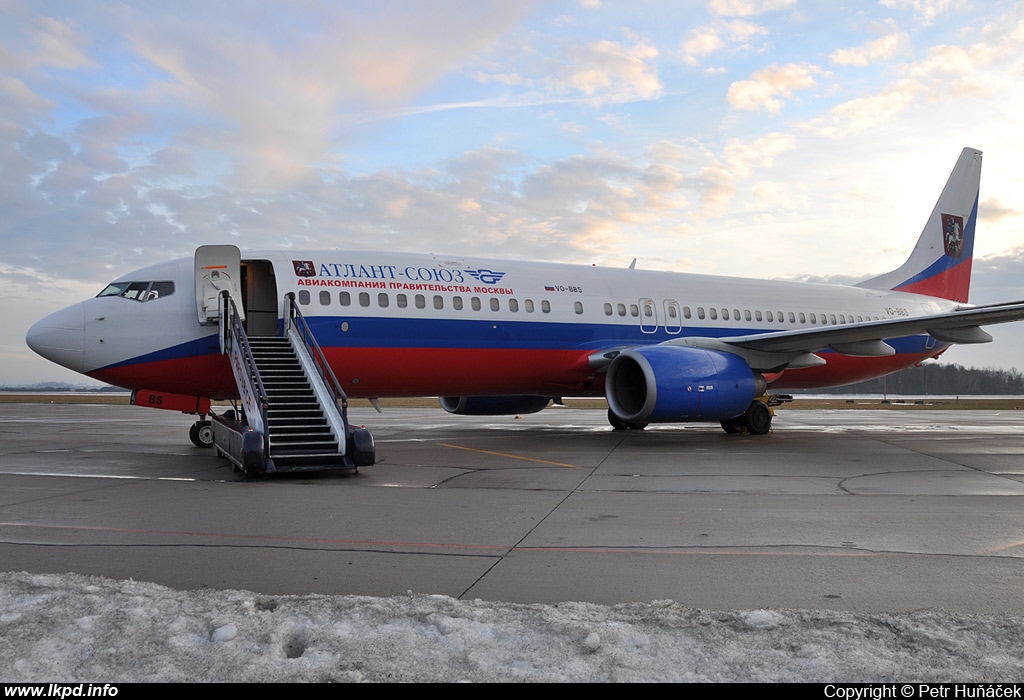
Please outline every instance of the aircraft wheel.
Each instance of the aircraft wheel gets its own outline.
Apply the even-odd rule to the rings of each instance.
[[[739,416],[733,418],[727,419],[720,422],[721,426],[726,433],[731,434],[739,434],[743,432],[745,428],[744,419],[745,416]]]
[[[608,413],[608,420],[614,430],[642,430],[647,427],[647,423],[635,423],[622,420],[609,408]]]
[[[743,417],[743,423],[751,435],[763,435],[769,432],[771,428],[772,416],[771,411],[765,403],[756,399],[748,408]]]
[[[189,437],[191,441],[195,446],[203,448],[209,448],[214,446],[214,437],[212,425],[211,421],[198,421],[190,427],[189,433]]]
[[[347,447],[348,454],[356,467],[373,466],[375,463],[375,444],[371,432],[365,429],[354,429],[349,432]]]

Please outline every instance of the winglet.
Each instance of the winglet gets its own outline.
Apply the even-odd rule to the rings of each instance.
[[[965,148],[951,174],[908,260],[896,270],[862,282],[856,286],[875,289],[903,291],[964,302],[968,300],[978,206],[982,152],[975,149]]]

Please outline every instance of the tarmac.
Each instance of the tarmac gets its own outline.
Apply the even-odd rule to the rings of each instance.
[[[434,409],[350,409],[351,422],[368,426],[376,438],[378,463],[355,474],[339,473],[244,480],[211,451],[193,447],[186,436],[194,417],[129,405],[0,404],[0,562],[7,571],[82,574],[151,581],[179,589],[244,589],[267,594],[353,594],[373,596],[432,593],[467,599],[532,603],[583,601],[608,604],[670,600],[690,607],[721,610],[787,608],[877,612],[937,608],[966,613],[1024,612],[1024,411],[956,410],[943,411],[779,410],[772,434],[760,437],[727,435],[716,425],[653,426],[644,431],[612,432],[602,411],[556,407],[521,417],[462,417]]]

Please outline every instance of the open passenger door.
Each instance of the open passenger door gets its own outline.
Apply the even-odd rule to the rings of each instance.
[[[240,251],[235,245],[205,245],[196,248],[194,260],[196,301],[199,324],[212,325],[219,322],[221,311],[220,293],[226,290],[234,302],[241,320],[246,317],[242,301]]]

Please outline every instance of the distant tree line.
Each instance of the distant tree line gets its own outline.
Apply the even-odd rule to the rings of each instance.
[[[905,369],[885,377],[844,386],[813,391],[809,393],[870,394],[933,395],[1024,395],[1024,373],[1015,368],[1007,370],[995,368],[967,368],[957,364],[942,364],[933,362]]]

